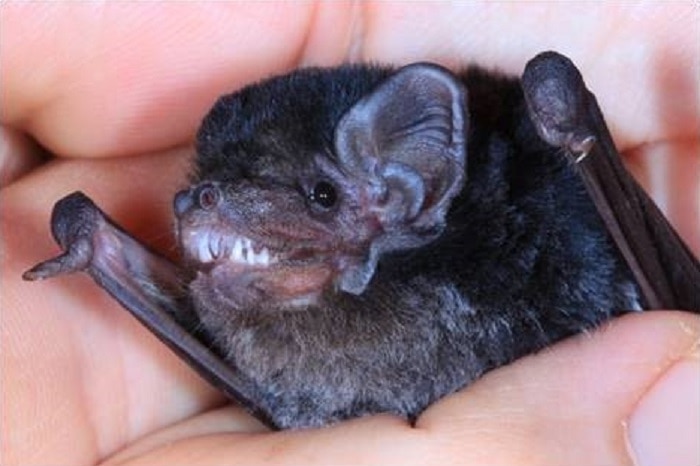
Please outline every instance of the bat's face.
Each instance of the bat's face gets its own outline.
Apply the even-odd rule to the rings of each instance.
[[[263,177],[246,174],[223,181],[205,181],[177,194],[174,205],[178,222],[178,234],[186,261],[209,278],[209,285],[218,290],[227,290],[237,306],[269,297],[279,303],[307,303],[313,300],[351,264],[362,262],[380,226],[355,186],[322,154],[315,158],[309,158],[306,169],[293,174],[281,170],[280,175]]]
[[[333,131],[343,112],[371,88],[382,72],[363,76],[363,80],[350,79],[348,68],[348,79],[334,81],[341,92],[333,93],[331,75],[311,72],[296,79],[278,78],[222,98],[204,121],[198,140],[197,178],[192,188],[176,195],[175,205],[180,243],[187,262],[201,272],[200,280],[207,281],[206,289],[226,290],[235,304],[243,306],[267,297],[279,302],[302,303],[312,301],[329,286],[347,265],[362,261],[378,226],[363,203],[357,188],[339,168],[333,149]]]
[[[357,294],[367,287],[381,252],[425,244],[439,232],[449,203],[462,186],[464,155],[463,89],[447,71],[431,66],[414,64],[385,79],[389,71],[347,68],[338,70],[301,72],[270,80],[221,99],[206,118],[198,136],[197,178],[193,187],[177,194],[175,201],[178,236],[186,261],[199,272],[193,286],[193,293],[208,306],[244,307],[271,300],[281,305],[309,304],[331,286]]]

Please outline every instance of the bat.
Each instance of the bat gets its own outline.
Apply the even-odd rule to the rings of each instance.
[[[204,119],[197,136],[195,165],[190,187],[175,194],[173,205],[182,260],[176,264],[148,249],[119,227],[85,195],[77,191],[56,202],[51,219],[52,234],[64,252],[24,272],[29,281],[83,270],[206,379],[273,429],[313,427],[372,413],[391,412],[413,420],[432,402],[471,383],[484,373],[623,313],[661,307],[700,311],[700,265],[650,199],[625,170],[594,97],[569,58],[547,51],[529,61],[520,80],[471,66],[456,73],[434,64],[420,63],[399,67],[360,64],[304,69],[257,83],[220,98]]]

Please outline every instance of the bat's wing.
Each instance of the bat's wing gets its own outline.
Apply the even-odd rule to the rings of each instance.
[[[522,78],[522,86],[531,117],[541,137],[550,144],[561,147],[577,165],[584,182],[607,228],[634,275],[642,293],[646,307],[700,311],[700,264],[657,207],[627,171],[616,149],[594,95],[587,89],[578,70],[568,58],[553,52],[545,52],[532,59],[527,65]]]
[[[268,415],[257,408],[251,399],[255,389],[249,380],[227,364],[214,352],[182,325],[181,320],[194,315],[183,282],[182,271],[169,261],[145,248],[115,224],[83,193],[75,192],[58,201],[54,207],[51,222],[53,236],[64,250],[62,255],[39,264],[24,274],[24,279],[31,280],[47,278],[57,275],[79,271],[85,271],[103,288],[118,301],[153,333],[208,381],[241,404],[260,420],[271,428],[275,427]]]

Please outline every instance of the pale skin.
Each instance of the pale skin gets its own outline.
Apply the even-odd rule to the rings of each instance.
[[[271,433],[237,407],[232,407],[82,274],[33,284],[20,281],[21,271],[58,251],[47,230],[53,201],[80,188],[137,237],[172,256],[171,198],[184,184],[193,132],[216,96],[263,77],[304,65],[333,65],[350,59],[403,63],[428,59],[451,65],[471,61],[519,74],[526,60],[542,50],[554,48],[572,58],[597,96],[619,147],[635,173],[697,254],[700,249],[700,108],[700,55],[695,41],[700,33],[700,11],[691,4],[604,6],[560,4],[435,5],[267,4],[102,4],[3,4],[0,8],[0,116],[4,128],[1,158],[2,277],[0,426],[2,464],[423,464],[628,464],[653,464],[653,458],[664,458],[663,464],[696,464],[700,458],[698,393],[700,318],[687,313],[669,311],[630,316],[495,371],[464,390],[434,405],[413,426],[389,415],[364,418],[317,430]],[[53,155],[45,164],[26,136],[36,139]],[[643,429],[650,423],[660,428],[658,436]]]

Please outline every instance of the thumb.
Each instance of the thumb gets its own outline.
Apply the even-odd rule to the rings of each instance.
[[[700,461],[700,366],[699,352],[700,318],[686,313],[656,311],[630,315],[613,321],[594,333],[581,335],[489,374],[465,390],[435,405],[419,419],[418,426],[429,430],[444,444],[442,450],[447,458],[462,457],[465,464],[507,464],[606,465],[611,464],[662,465],[699,465]]]

